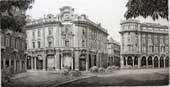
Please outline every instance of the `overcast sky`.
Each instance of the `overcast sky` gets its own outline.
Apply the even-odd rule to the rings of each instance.
[[[113,39],[117,41],[121,41],[120,38],[119,29],[120,31],[120,21],[125,19],[124,18],[123,16],[126,10],[126,8],[125,6],[128,0],[35,0],[34,4],[32,9],[27,11],[27,14],[31,16],[33,17],[31,18],[38,18],[43,17],[44,14],[50,14],[48,13],[54,14],[54,15],[59,13],[59,8],[61,8],[63,6],[70,6],[74,8],[76,14],[85,14],[93,21],[99,23],[101,23],[102,27],[106,28],[108,31],[108,32]],[[164,25],[168,25],[168,24],[167,20],[163,19],[162,19],[155,21],[154,21],[150,18],[146,19],[141,18],[137,18],[141,20],[141,22],[153,22],[159,23]]]

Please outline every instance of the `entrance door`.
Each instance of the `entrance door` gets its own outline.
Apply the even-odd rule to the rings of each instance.
[[[86,70],[86,60],[84,59],[80,59],[79,64],[79,69],[83,71],[84,70]]]
[[[72,69],[73,65],[72,67],[73,63],[73,58],[70,56],[65,56],[64,59],[63,63],[64,61],[64,67],[67,68]]]
[[[47,69],[49,70],[53,70],[55,67],[54,62],[55,64],[54,57],[53,55],[48,55],[47,58]]]

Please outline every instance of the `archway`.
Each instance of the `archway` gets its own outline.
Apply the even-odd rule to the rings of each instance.
[[[27,69],[31,69],[31,56],[27,56]]]
[[[89,68],[93,67],[92,66],[91,61],[92,63],[91,59],[91,55],[89,53],[88,57],[89,55]]]
[[[127,60],[127,64],[132,66],[133,65],[133,61],[131,56],[129,56]]]
[[[82,70],[86,70],[86,56],[85,55],[81,55],[79,59],[79,70],[84,71]]]
[[[142,68],[144,66],[146,66],[146,57],[144,55],[141,60],[141,64]]]
[[[138,58],[139,57],[135,56],[134,61],[134,65],[138,65]]]
[[[164,67],[164,57],[162,55],[160,58],[160,67]]]
[[[169,57],[167,56],[165,60],[165,66],[168,67],[169,67]]]
[[[154,58],[154,67],[158,67],[158,57],[156,55]]]
[[[124,57],[124,65],[128,65],[126,63],[126,57]]]
[[[149,68],[152,67],[153,63],[152,60],[152,56],[149,56],[148,59],[148,66]]]
[[[36,68],[39,69],[43,69],[43,59],[41,55],[40,55],[38,56],[37,57],[37,64],[36,62],[37,66]]]

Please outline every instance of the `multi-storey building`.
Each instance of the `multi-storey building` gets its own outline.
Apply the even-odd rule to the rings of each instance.
[[[112,39],[114,38],[110,37],[108,40],[107,44],[108,58],[108,66],[113,66],[111,65],[120,66],[120,43]]]
[[[97,24],[93,22],[85,15],[80,15],[74,14],[74,10],[73,8],[68,6],[63,6],[65,7],[60,8],[60,13],[56,15],[49,14],[40,19],[32,20],[31,21],[28,17],[28,22],[26,26],[27,40],[27,52],[28,56],[27,63],[28,69],[42,69],[46,70],[51,69],[59,70],[64,68],[65,67],[69,67],[70,69],[83,70],[89,70],[90,67],[95,66],[102,67],[106,67],[107,65],[107,43],[106,45],[108,33],[107,32],[104,28],[102,28],[100,24]]]
[[[132,20],[132,19],[130,20],[122,21],[121,25],[121,29],[120,33],[122,38],[121,49],[121,67],[124,68],[130,67],[135,68],[153,68],[168,67],[169,65],[169,51],[168,53],[169,47],[169,41],[168,26],[164,26],[159,24],[151,23],[141,23],[137,20]]]
[[[9,70],[7,71],[11,73],[9,74],[13,74],[26,71],[26,61],[25,56],[26,56],[25,52],[26,48],[26,37],[25,33],[21,32],[17,32],[7,29],[5,29],[0,31],[1,39],[1,68],[2,72],[6,70]]]

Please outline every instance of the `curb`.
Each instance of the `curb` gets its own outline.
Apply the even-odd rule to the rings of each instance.
[[[92,77],[97,77],[95,76],[86,76],[88,77],[84,77],[71,80],[62,82],[58,84],[50,84],[42,87],[58,87],[58,86],[66,84],[72,82],[82,79],[84,79]]]

